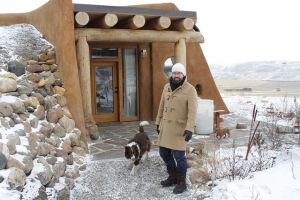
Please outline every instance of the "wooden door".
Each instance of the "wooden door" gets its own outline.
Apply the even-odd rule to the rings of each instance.
[[[103,62],[99,63],[93,63],[92,66],[92,72],[91,70],[92,76],[92,98],[93,103],[92,103],[94,119],[97,121],[105,122],[114,121],[119,121],[119,112],[118,81],[117,65],[116,62]]]

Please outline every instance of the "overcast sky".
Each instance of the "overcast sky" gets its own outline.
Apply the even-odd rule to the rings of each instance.
[[[205,56],[209,64],[230,64],[251,61],[274,60],[300,60],[300,8],[298,0],[73,0],[73,2],[80,3],[86,3],[108,5],[118,5],[122,6],[127,5],[166,2],[173,2],[178,6],[180,10],[196,11],[198,19],[197,25],[204,36],[205,41],[201,46]],[[47,0],[0,0],[0,12],[20,12],[29,11],[43,4]]]

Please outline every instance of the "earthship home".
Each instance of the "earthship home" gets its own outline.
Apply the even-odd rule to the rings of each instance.
[[[180,11],[173,3],[140,5],[123,7],[81,4],[73,4],[71,0],[51,0],[39,8],[27,13],[0,14],[0,25],[7,25],[23,23],[31,24],[43,34],[45,38],[55,46],[56,52],[56,61],[62,74],[68,105],[77,126],[82,132],[81,139],[86,141],[86,136],[97,131],[96,122],[134,121],[141,120],[151,120],[155,119],[163,87],[167,80],[173,63],[180,62],[187,66],[187,76],[190,83],[195,86],[201,98],[214,100],[215,109],[229,112],[221,97],[213,79],[207,63],[199,44],[204,42],[204,38],[195,24],[197,19],[196,12],[186,11]]]

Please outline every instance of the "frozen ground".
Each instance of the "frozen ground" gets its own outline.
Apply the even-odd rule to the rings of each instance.
[[[174,200],[179,200],[183,199],[188,200],[193,199],[191,191],[187,191],[179,195],[172,194],[173,187],[163,188],[160,185],[160,181],[167,177],[165,167],[157,152],[152,152],[149,157],[149,160],[144,162],[141,166],[139,176],[130,176],[129,161],[124,158],[109,160],[94,161],[89,163],[86,171],[82,173],[80,178],[76,180],[76,185],[71,194],[71,199],[78,200],[84,199],[93,200],[99,199],[103,200],[128,199]]]

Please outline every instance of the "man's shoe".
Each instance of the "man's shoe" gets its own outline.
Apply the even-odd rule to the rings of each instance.
[[[185,180],[186,178],[186,174],[179,176],[177,182],[177,183],[174,189],[173,188],[173,193],[175,194],[179,194],[184,192],[187,188]]]
[[[161,185],[164,187],[169,187],[175,185],[177,182],[176,173],[177,172],[173,171],[169,173],[169,177],[165,180],[161,181]]]

